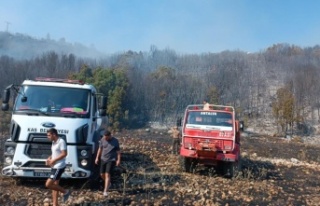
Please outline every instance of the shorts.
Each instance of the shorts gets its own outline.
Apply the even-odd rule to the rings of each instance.
[[[100,167],[100,172],[101,174],[105,173],[109,173],[110,174],[113,170],[116,164],[116,162],[115,161],[111,161],[105,162],[102,161]]]
[[[51,173],[49,177],[50,179],[55,180],[60,180],[62,175],[65,170],[65,166],[64,168],[53,168],[51,169]]]

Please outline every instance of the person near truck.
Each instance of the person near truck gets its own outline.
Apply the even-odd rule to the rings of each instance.
[[[210,110],[210,105],[205,99],[203,102],[203,110]]]
[[[179,150],[180,140],[181,135],[179,130],[177,126],[175,126],[171,128],[172,144],[172,154],[178,154]]]
[[[118,139],[112,136],[110,131],[106,130],[104,134],[99,143],[99,147],[95,161],[95,163],[98,165],[100,161],[100,175],[101,177],[104,181],[104,185],[103,196],[108,196],[108,190],[111,184],[111,174],[115,166],[119,166],[120,164],[121,156],[119,143]]]
[[[51,149],[52,153],[51,156],[48,157],[45,164],[51,167],[51,173],[45,184],[47,188],[52,190],[53,206],[58,206],[58,199],[59,193],[60,191],[63,195],[63,199],[64,203],[69,197],[71,193],[71,191],[63,188],[59,184],[60,179],[66,167],[66,161],[65,161],[67,154],[67,148],[65,140],[59,137],[58,134],[57,130],[54,128],[50,128],[47,132],[47,137],[52,143]]]

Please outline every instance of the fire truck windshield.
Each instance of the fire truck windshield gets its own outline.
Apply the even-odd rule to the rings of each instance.
[[[90,103],[90,90],[70,88],[57,87],[39,86],[22,86],[16,99],[14,108],[14,112],[22,112],[38,111],[49,115],[56,114],[80,114],[84,115],[89,113]]]
[[[188,114],[186,125],[190,127],[199,126],[202,128],[203,125],[207,128],[211,128],[209,127],[216,128],[224,129],[228,130],[232,130],[233,125],[232,114],[224,112],[201,111],[200,111],[190,111]]]

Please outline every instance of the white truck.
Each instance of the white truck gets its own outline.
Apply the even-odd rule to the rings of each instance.
[[[94,161],[102,131],[107,126],[108,122],[106,114],[106,97],[98,93],[95,87],[77,80],[60,79],[52,78],[37,78],[34,80],[26,80],[20,85],[10,85],[4,91],[2,99],[2,111],[9,111],[10,96],[15,96],[12,112],[12,116],[10,125],[9,136],[4,145],[4,166],[1,173],[6,176],[33,178],[45,178],[49,177],[50,169],[45,163],[46,158],[51,155],[51,143],[47,137],[46,131],[51,128],[56,128],[58,132],[59,137],[66,141],[68,154],[66,158],[67,167],[61,178],[89,178],[93,174],[94,168]],[[10,95],[11,90],[15,91],[14,95]]]

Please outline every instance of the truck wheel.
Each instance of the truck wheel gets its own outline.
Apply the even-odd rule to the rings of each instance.
[[[235,178],[239,176],[241,171],[241,161],[239,158],[238,161],[234,162],[224,162],[223,167],[223,175],[228,178]]]
[[[193,162],[191,158],[187,158],[187,157],[180,156],[180,165],[183,172],[189,172],[189,173],[193,172],[194,166]]]

